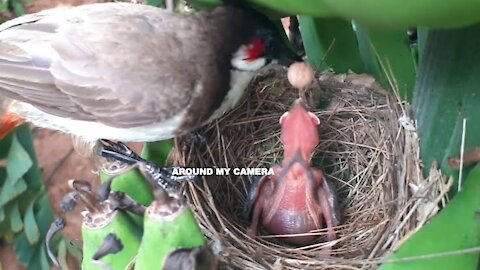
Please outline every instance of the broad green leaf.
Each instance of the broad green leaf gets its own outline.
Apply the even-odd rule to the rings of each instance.
[[[355,22],[356,31],[359,44],[360,53],[364,63],[367,73],[371,74],[386,88],[392,90],[390,82],[394,81],[396,85],[392,87],[397,90],[402,98],[412,99],[412,91],[415,81],[415,61],[412,56],[407,34],[406,29],[401,31],[386,31],[373,28],[369,29]]]
[[[423,57],[424,53],[424,49],[426,41],[428,34],[428,28],[422,27],[417,27],[418,46],[419,54],[419,59],[420,61]]]
[[[0,191],[0,207],[4,206],[5,204],[21,195],[21,194],[27,190],[27,185],[23,179],[22,178],[18,179],[14,184],[14,180],[11,179],[13,178],[8,177],[5,183]]]
[[[462,191],[455,196],[452,201],[418,232],[412,236],[394,253],[388,258],[393,260],[415,256],[460,250],[480,246],[480,219],[477,212],[480,208],[480,164],[471,171]],[[452,256],[440,256],[433,258],[393,263],[387,263],[381,266],[380,270],[400,270],[404,269],[415,270],[459,269],[466,270],[473,270],[477,268],[480,253],[476,252]]]
[[[7,11],[8,9],[8,2],[10,1],[5,0],[1,2],[0,5],[0,11]],[[0,266],[1,268],[1,264]]]
[[[12,8],[14,12],[17,16],[20,16],[25,14],[24,4],[23,1],[19,0],[12,0],[11,3]]]
[[[14,13],[18,16],[24,15],[25,13],[25,7],[30,4],[31,4],[33,0],[9,0],[9,3]]]
[[[39,248],[40,251],[39,254],[41,269],[44,270],[50,270],[50,266],[49,261],[46,250],[46,246],[43,244],[41,244]]]
[[[279,19],[284,17],[288,17],[290,13],[289,11],[285,11],[266,8],[262,5],[257,3],[254,1],[248,1],[250,6],[272,19]],[[203,10],[211,11],[211,10],[227,1],[234,2],[238,0],[229,1],[231,0],[224,1],[222,0],[189,0],[188,3],[196,9]],[[242,2],[243,0],[238,1]]]
[[[164,7],[164,0],[147,0],[147,5],[149,5],[159,7]]]
[[[7,175],[6,170],[6,168],[0,166],[0,189],[3,186],[6,180]]]
[[[33,208],[37,211],[35,211],[35,220],[37,221],[37,225],[41,235],[45,236],[50,226],[54,219],[54,215],[49,201],[46,193],[41,193],[35,203],[36,203],[35,207]]]
[[[299,19],[301,33],[308,60],[311,65],[319,69],[332,68],[338,73],[347,73],[350,69],[356,73],[363,73],[364,68],[362,62],[359,52],[356,38],[351,22],[342,19],[328,18],[315,18],[302,15]],[[324,62],[321,67],[322,59]]]
[[[24,149],[28,154],[33,164],[23,177],[29,184],[29,189],[34,190],[35,192],[41,189],[44,189],[41,172],[38,166],[38,162],[35,150],[33,143],[33,139],[30,127],[27,125],[23,125],[16,129],[15,134],[18,140]]]
[[[37,156],[36,158],[35,152],[35,148],[33,143],[33,139],[31,130],[29,126],[25,124],[21,126],[16,129],[15,134],[16,137],[21,144],[25,150],[25,151],[31,155],[33,155],[31,158],[33,163],[38,163]]]
[[[16,180],[21,178],[31,167],[33,163],[29,155],[25,150],[15,135],[14,134],[8,156],[8,163],[6,168],[8,177],[12,179],[14,184]]]
[[[58,252],[57,257],[60,265],[62,269],[67,270],[69,270],[69,267],[67,261],[67,256],[68,256],[66,243],[65,239],[62,239],[59,244],[58,247]]]
[[[292,15],[308,15],[318,17],[329,17],[333,15],[332,10],[322,1],[287,1],[283,0],[277,1],[275,5],[275,0],[250,0],[249,2],[253,4],[254,3],[267,7],[271,9],[286,13]]]
[[[0,207],[0,223],[4,222],[6,217],[5,213],[5,209],[4,207]],[[1,231],[0,229],[0,233],[1,235]]]
[[[22,264],[28,268],[29,265],[31,265],[29,269],[47,269],[49,268],[44,268],[47,262],[46,255],[45,251],[41,251],[41,248],[45,246],[44,243],[44,238],[53,219],[53,212],[50,206],[47,195],[42,192],[35,202],[34,210],[38,208],[38,211],[34,212],[35,217],[41,237],[41,241],[38,241],[37,244],[31,245],[25,233],[17,235],[13,240],[13,244],[17,258]]]
[[[6,208],[4,207],[2,208],[1,208],[5,215],[4,221],[0,222],[0,238],[6,239],[4,240],[8,242],[11,239],[13,238],[13,233],[11,230],[10,225],[10,221],[7,215],[8,212]]]
[[[4,139],[0,140],[0,160],[6,158],[8,154],[10,148],[12,137],[12,133],[9,133]]]
[[[66,242],[66,246],[69,254],[73,256],[77,261],[77,262],[81,263],[82,259],[82,250],[72,242],[66,239],[68,238],[64,237],[64,242]]]
[[[210,10],[216,7],[222,3],[221,0],[190,0],[187,2],[196,8]]]
[[[27,266],[34,256],[36,251],[36,246],[31,246],[28,241],[25,235],[24,234],[20,234],[14,238],[13,241],[13,247],[14,247],[17,258],[22,265]]]
[[[8,210],[10,222],[10,227],[12,231],[16,233],[20,232],[23,228],[23,223],[21,214],[17,202],[13,202],[5,208],[9,209]]]
[[[24,232],[30,244],[34,244],[38,242],[40,238],[40,233],[35,219],[34,210],[35,201],[32,201],[26,210],[24,218]]]
[[[34,245],[37,247],[33,249],[34,253],[33,257],[31,259],[26,266],[27,266],[28,269],[43,270],[50,270],[49,260],[47,256],[45,244],[40,244],[42,245]]]
[[[438,161],[443,171],[451,175],[457,176],[458,172],[451,169],[447,163],[448,157],[460,155],[463,120],[466,117],[465,149],[470,149],[480,145],[480,126],[477,122],[480,118],[480,50],[480,24],[466,28],[451,30],[440,30],[430,31],[427,38],[414,92],[413,108],[415,117],[418,122],[418,130],[420,141],[421,157],[425,168],[429,168],[434,160]],[[468,174],[468,167],[466,167],[464,176]]]
[[[17,257],[22,264],[28,269],[49,269],[49,264],[46,256],[45,247],[42,239],[44,238],[49,226],[53,220],[53,214],[41,180],[41,174],[38,166],[30,129],[27,125],[23,125],[8,136],[10,144],[8,148],[8,161],[6,168],[0,168],[0,174],[2,186],[0,189],[0,206],[7,204],[6,210],[8,215],[4,222],[0,222],[0,230],[3,237],[13,243]],[[23,226],[24,231],[21,234],[13,235],[13,231],[20,231]],[[6,228],[5,224],[11,225]],[[3,149],[7,149],[3,144]],[[4,144],[5,140],[0,143]]]
[[[348,19],[353,19],[368,25],[387,28],[403,28],[416,25],[439,28],[467,26],[480,21],[480,2],[475,0],[444,0],[440,2],[435,0],[406,0],[402,1],[368,0],[361,1],[355,0],[323,0],[309,1],[287,0],[253,0],[249,2],[261,4],[271,9],[286,12],[290,14],[307,15],[318,17],[340,17]]]

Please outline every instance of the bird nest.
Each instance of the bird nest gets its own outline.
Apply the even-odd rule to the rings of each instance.
[[[335,76],[329,73],[317,74],[315,81],[304,93],[310,104],[321,104],[310,108],[321,120],[319,131],[321,141],[313,158],[313,164],[324,171],[328,180],[335,185],[340,206],[342,222],[335,230],[339,239],[331,242],[324,242],[325,229],[310,233],[321,236],[318,242],[302,247],[290,246],[279,241],[260,227],[256,240],[246,236],[246,230],[250,223],[243,218],[247,194],[251,181],[247,176],[230,175],[226,176],[206,176],[198,183],[188,185],[186,192],[200,224],[226,269],[374,269],[409,236],[413,234],[446,204],[446,194],[452,181],[447,179],[433,166],[427,179],[422,176],[422,167],[419,157],[419,146],[414,124],[410,120],[410,107],[382,89],[371,77],[353,74]],[[243,103],[221,119],[201,130],[208,140],[206,144],[196,143],[186,139],[178,139],[170,160],[178,164],[185,164],[191,167],[222,167],[239,168],[268,167],[273,163],[281,163],[282,153],[279,119],[282,114],[290,109],[292,103],[298,96],[298,91],[289,85],[285,70],[271,68],[258,75],[250,85],[247,96]],[[327,245],[333,245],[331,255],[326,257],[322,249]]]

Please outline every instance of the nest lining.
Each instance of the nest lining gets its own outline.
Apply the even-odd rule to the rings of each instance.
[[[352,74],[335,76],[329,73],[317,74],[315,82],[305,92],[310,104],[329,104],[324,108],[309,108],[322,120],[319,127],[320,141],[312,162],[326,173],[327,180],[335,184],[343,221],[336,229],[338,239],[332,243],[324,242],[325,228],[313,233],[320,236],[320,241],[304,247],[289,246],[275,239],[260,227],[256,239],[247,238],[245,231],[249,224],[243,217],[250,180],[243,176],[207,176],[198,184],[188,184],[187,194],[200,224],[226,268],[251,269],[357,269],[374,268],[407,237],[416,231],[436,213],[442,205],[446,204],[446,194],[452,182],[446,180],[436,168],[432,167],[430,177],[423,179],[417,139],[413,124],[409,120],[409,107],[379,87],[370,76]],[[250,85],[248,96],[242,104],[221,119],[201,130],[208,138],[207,145],[199,145],[187,140],[178,139],[170,160],[179,164],[186,164],[190,167],[268,167],[273,163],[280,164],[282,159],[279,118],[298,96],[298,92],[289,85],[285,71],[278,68],[271,68],[258,75]],[[331,257],[325,257],[322,249],[327,245],[334,245]]]

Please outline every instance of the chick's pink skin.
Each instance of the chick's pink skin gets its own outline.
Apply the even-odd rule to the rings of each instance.
[[[329,199],[335,199],[335,195],[325,185],[326,181],[322,172],[315,168],[310,167],[310,159],[319,140],[317,128],[320,122],[318,118],[307,110],[301,102],[297,101],[289,112],[283,115],[280,120],[281,128],[281,139],[284,145],[284,160],[281,167],[277,165],[272,166],[275,174],[264,178],[259,186],[259,190],[254,203],[252,222],[247,233],[252,237],[256,235],[256,230],[260,217],[262,223],[269,232],[278,235],[307,233],[313,230],[321,229],[325,220],[328,229],[327,239],[333,241],[336,237],[333,227],[337,225],[338,217],[334,216],[336,212],[329,203]],[[298,245],[305,245],[319,237],[311,234],[302,236],[282,237],[283,241]]]
[[[312,113],[306,110],[305,106],[301,102],[300,100],[297,100],[292,109],[288,112],[284,113],[280,119],[281,131],[281,138],[284,148],[284,159],[283,164],[288,163],[299,150],[303,160],[310,162],[311,157],[315,149],[319,142],[319,137],[317,127],[320,123],[319,118]]]

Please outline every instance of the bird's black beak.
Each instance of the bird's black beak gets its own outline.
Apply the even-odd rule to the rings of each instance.
[[[290,48],[288,46],[281,44],[284,46],[281,46],[279,50],[277,60],[278,58],[278,64],[288,67],[292,64],[296,62],[300,62],[303,61],[302,57],[296,53]]]

